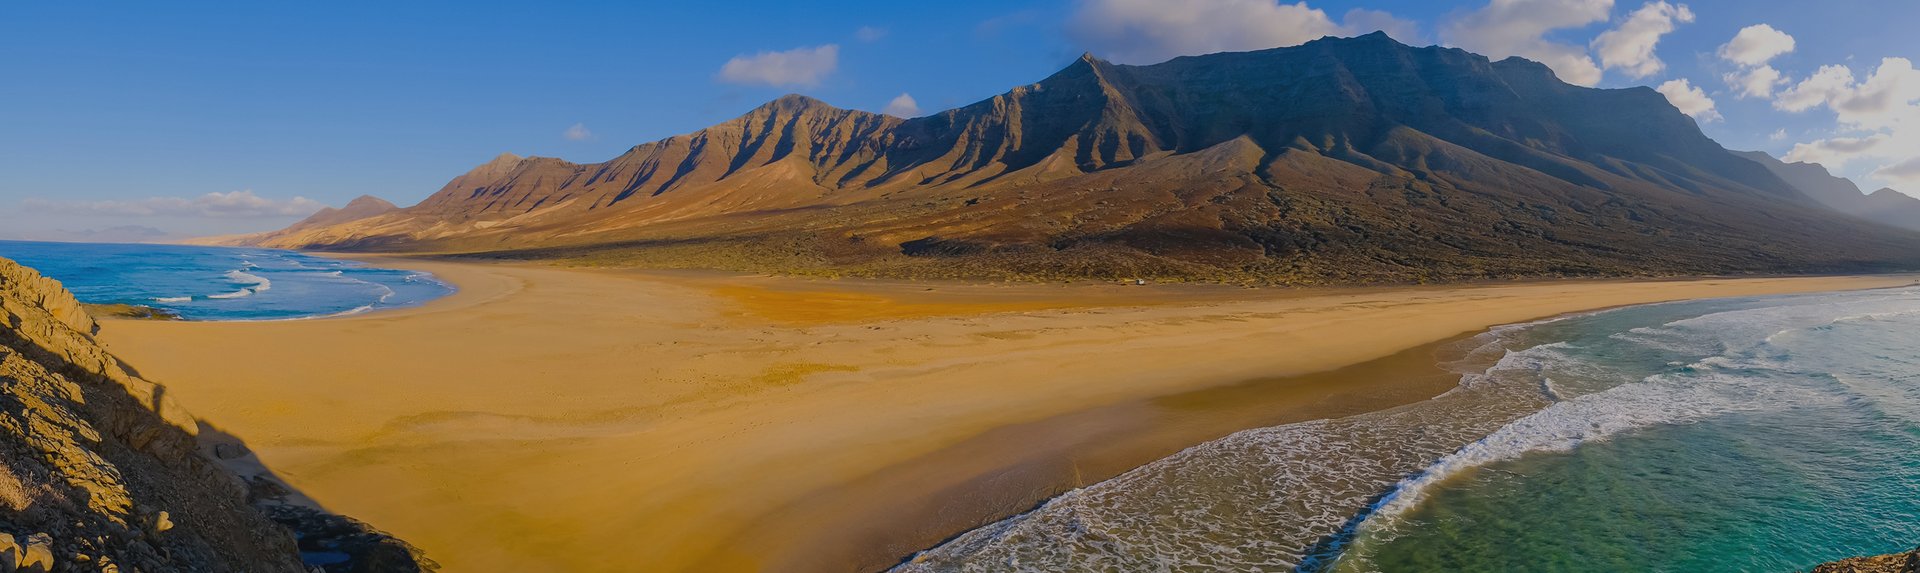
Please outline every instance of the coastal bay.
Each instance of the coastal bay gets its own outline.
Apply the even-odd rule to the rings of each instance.
[[[1370,411],[1426,399],[1453,385],[1432,363],[1445,341],[1503,324],[1598,308],[1682,299],[1905,286],[1913,276],[1584,281],[1328,289],[1247,289],[1206,285],[1010,284],[802,279],[713,273],[572,269],[538,265],[379,258],[378,265],[430,272],[461,290],[421,307],[318,320],[250,323],[107,321],[100,334],[111,349],[194,411],[248,442],[267,465],[316,502],[402,536],[454,571],[570,570],[708,570],[842,571],[879,569],[969,528],[1030,508],[1039,501],[1239,429]]]

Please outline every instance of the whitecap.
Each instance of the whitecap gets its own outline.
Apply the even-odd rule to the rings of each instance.
[[[1403,514],[1418,506],[1435,485],[1466,470],[1535,453],[1569,451],[1586,442],[1604,440],[1623,432],[1661,425],[1685,424],[1733,413],[1765,410],[1830,398],[1806,388],[1773,383],[1754,374],[1754,370],[1771,370],[1773,365],[1757,360],[1744,360],[1727,356],[1712,356],[1686,366],[1680,373],[1651,376],[1644,380],[1561,401],[1504,426],[1489,435],[1447,455],[1418,474],[1399,482],[1367,512],[1361,527],[1373,534],[1389,534]]]
[[[1059,572],[1085,570],[1209,570],[1292,570],[1322,558],[1323,547],[1308,547],[1312,539],[1334,539],[1353,523],[1354,513],[1394,483],[1467,444],[1546,405],[1537,377],[1545,371],[1565,369],[1569,344],[1543,344],[1516,350],[1504,349],[1523,328],[1500,327],[1466,341],[1459,348],[1473,359],[1446,365],[1463,376],[1458,386],[1430,400],[1357,416],[1246,430],[1196,446],[1101,482],[1070,491],[1026,513],[971,531],[921,553],[892,570],[899,573],[986,571]]]
[[[152,299],[156,302],[166,303],[185,302],[192,301],[194,297],[190,296],[183,296],[181,297],[157,297]]]
[[[1896,322],[1900,319],[1912,317],[1920,315],[1920,309],[1902,310],[1880,312],[1874,312],[1845,316],[1833,319],[1829,324],[1835,325],[1858,322]]]
[[[263,277],[239,270],[233,270],[227,272],[225,276],[233,282],[246,285],[252,285],[250,288],[252,292],[263,292],[271,289],[272,285],[272,281]]]

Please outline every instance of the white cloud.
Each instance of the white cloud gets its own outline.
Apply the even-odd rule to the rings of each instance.
[[[921,112],[916,100],[907,93],[903,93],[889,101],[882,113],[899,117],[908,118],[920,116]]]
[[[815,47],[805,47],[776,52],[763,52],[750,56],[736,56],[723,65],[718,78],[730,83],[748,85],[764,85],[778,87],[809,87],[818,85],[823,79],[837,69],[839,48],[834,43]]]
[[[1445,43],[1495,58],[1518,56],[1538,61],[1548,66],[1563,80],[1573,84],[1589,86],[1597,84],[1602,76],[1602,70],[1588,54],[1584,47],[1545,40],[1545,34],[1555,30],[1581,27],[1608,20],[1614,0],[1492,0],[1487,6],[1454,18],[1441,27],[1441,39]]]
[[[148,243],[165,241],[177,235],[152,227],[137,225],[124,225],[100,229],[91,228],[78,230],[57,229],[41,231],[26,231],[13,234],[11,237],[26,240],[61,241],[103,243]]]
[[[593,138],[593,133],[582,123],[577,123],[567,128],[563,133],[563,137],[568,140],[573,141],[584,141]]]
[[[1794,51],[1796,42],[1793,37],[1766,24],[1758,24],[1745,27],[1739,31],[1733,39],[1720,47],[1718,53],[1721,58],[1740,65],[1752,67],[1767,63],[1773,58]]]
[[[1414,44],[1427,43],[1417,24],[1383,11],[1356,8],[1347,12],[1339,22],[1303,1],[1288,3],[1283,0],[1081,0],[1066,26],[1070,36],[1084,48],[1112,61],[1137,64],[1156,63],[1177,56],[1233,51],[1246,51],[1291,46],[1328,36],[1352,36],[1381,31],[1402,42]]]
[[[249,189],[225,193],[213,192],[193,198],[157,197],[138,200],[70,201],[31,198],[24,200],[23,204],[27,209],[62,214],[131,217],[168,216],[230,218],[262,218],[307,216],[325,207],[321,203],[298,196],[285,200],[276,200],[260,197]]]
[[[1840,65],[1828,65],[1822,67],[1813,75],[1780,93],[1773,105],[1778,109],[1797,112],[1804,111],[1822,105],[1837,97],[1853,84],[1854,78],[1850,69]]]
[[[1764,98],[1771,97],[1776,87],[1789,82],[1777,69],[1767,65],[1760,66],[1726,74],[1722,77],[1729,86],[1734,88],[1737,96],[1741,98],[1753,97]]]
[[[1884,58],[1865,80],[1859,80],[1850,68],[1840,65],[1824,66],[1811,76],[1778,94],[1774,104],[1779,109],[1798,112],[1823,107],[1834,113],[1836,132],[1850,134],[1795,145],[1788,157],[1820,162],[1835,168],[1857,161],[1872,161],[1875,168],[1869,176],[1883,181],[1911,182],[1914,177],[1915,162],[1920,159],[1920,73],[1907,58]]]
[[[1666,96],[1669,101],[1682,112],[1701,122],[1708,122],[1721,119],[1721,115],[1715,110],[1716,104],[1702,89],[1692,86],[1687,79],[1675,79],[1663,83],[1655,89]]]
[[[1088,50],[1120,63],[1154,63],[1177,56],[1229,51],[1245,51],[1295,45],[1328,35],[1341,35],[1347,32],[1323,11],[1308,6],[1305,2],[1289,4],[1268,0],[1083,0],[1067,24],[1069,35]]]
[[[1777,130],[1768,136],[1770,141],[1782,141],[1788,138],[1789,136],[1786,130],[1783,128]]]
[[[1401,42],[1412,45],[1425,45],[1430,43],[1423,35],[1418,24],[1414,21],[1396,17],[1385,11],[1356,8],[1348,11],[1343,17],[1342,23],[1347,34],[1363,34],[1380,31]]]
[[[863,42],[874,42],[885,38],[891,31],[884,27],[866,26],[862,26],[855,31],[855,38]]]
[[[1621,69],[1636,80],[1660,73],[1666,66],[1656,55],[1655,49],[1661,37],[1674,31],[1678,23],[1688,23],[1694,20],[1694,13],[1684,4],[1674,5],[1664,1],[1648,2],[1615,28],[1601,33],[1592,42],[1593,51],[1599,56],[1601,64],[1605,69]]]
[[[1871,177],[1878,179],[1906,184],[1920,184],[1920,157],[1915,157],[1894,164],[1882,166],[1871,173]]]
[[[1838,137],[1816,140],[1812,142],[1795,144],[1784,160],[1791,162],[1819,163],[1831,168],[1838,168],[1855,159],[1878,154],[1880,147],[1888,142],[1889,137],[1884,134],[1877,134],[1866,137]]]
[[[1879,67],[1866,80],[1846,91],[1840,93],[1829,101],[1829,106],[1837,112],[1842,123],[1865,129],[1920,129],[1920,70],[1916,70],[1911,60],[1896,57],[1883,59]]]
[[[1758,24],[1742,28],[1734,38],[1717,50],[1719,57],[1734,64],[1738,70],[1724,74],[1722,78],[1730,87],[1734,88],[1736,96],[1743,99],[1750,97],[1765,98],[1772,97],[1776,87],[1790,82],[1780,71],[1767,64],[1771,59],[1795,50],[1795,41],[1793,37],[1777,30],[1766,24]]]

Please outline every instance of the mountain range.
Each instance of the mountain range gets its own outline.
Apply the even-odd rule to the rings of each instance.
[[[1833,175],[1821,164],[1800,162],[1788,163],[1761,152],[1736,152],[1736,154],[1759,163],[1810,198],[1831,209],[1887,225],[1920,231],[1920,200],[1888,188],[1883,188],[1867,195],[1851,180]]]
[[[1326,38],[1294,47],[1183,57],[1148,66],[1116,65],[1085,55],[1050,77],[970,105],[911,120],[839,108],[803,96],[787,95],[713,127],[640,145],[602,164],[504,154],[456,178],[417,205],[400,209],[367,197],[280,231],[213,242],[305,249],[434,253],[800,273],[1039,278],[1167,278],[1277,283],[1396,282],[1514,277],[1842,271],[1911,268],[1920,262],[1920,235],[1876,204],[1920,202],[1889,190],[1848,203],[1838,184],[1813,177],[1809,168],[1727,151],[1652,88],[1594,89],[1562,83],[1545,65],[1515,57],[1497,61],[1458,49],[1408,46],[1377,33],[1354,38]]]

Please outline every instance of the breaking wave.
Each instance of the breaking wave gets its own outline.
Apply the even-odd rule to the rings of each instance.
[[[225,276],[231,281],[238,284],[247,285],[252,285],[248,288],[253,292],[263,292],[272,289],[272,281],[266,278],[240,270],[233,270],[227,272]]]
[[[1445,457],[1418,474],[1400,482],[1367,513],[1365,528],[1389,529],[1397,525],[1397,518],[1423,501],[1430,487],[1469,469],[1538,452],[1566,452],[1588,441],[1603,440],[1626,431],[1658,425],[1691,423],[1726,414],[1759,411],[1785,404],[1803,404],[1822,398],[1820,394],[1801,388],[1777,385],[1740,370],[1765,367],[1755,362],[1745,362],[1716,356],[1689,365],[1683,374],[1653,376],[1639,383],[1623,384],[1603,391],[1558,402],[1507,425]]]
[[[915,555],[895,568],[895,572],[1274,570],[1370,570],[1363,555],[1348,555],[1352,543],[1390,542],[1398,528],[1415,524],[1414,510],[1451,479],[1483,466],[1543,452],[1565,452],[1650,427],[1704,423],[1726,416],[1848,401],[1832,389],[1844,381],[1797,363],[1785,341],[1836,322],[1898,319],[1915,314],[1913,290],[1648,305],[1496,328],[1470,339],[1460,361],[1444,365],[1462,375],[1457,387],[1431,400],[1362,415],[1242,431],[1177,453],[1106,481],[1073,490],[1022,514],[976,529]]]
[[[450,293],[455,289],[416,270],[382,268],[351,261],[330,260],[294,252],[213,247],[19,243],[0,241],[9,258],[16,258],[63,282],[81,300],[89,303],[150,305],[188,320],[269,320],[340,315],[371,305],[373,310],[417,305]]]

